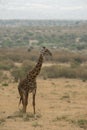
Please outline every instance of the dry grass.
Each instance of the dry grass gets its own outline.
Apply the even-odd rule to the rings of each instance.
[[[18,94],[17,87],[17,83],[9,83],[8,86],[3,89],[0,86],[0,130],[10,130],[8,129],[15,130],[19,130],[17,129],[25,130],[23,129],[30,130],[28,129],[35,130],[33,129],[42,130],[86,130],[87,128],[87,83],[80,80],[72,79],[65,79],[61,78],[63,79],[51,79],[46,80],[38,79],[38,86],[36,100],[36,117],[38,118],[34,118],[32,107],[32,95],[30,94],[29,98],[29,102],[27,110],[27,116],[24,116],[22,112],[18,109],[21,109],[22,107],[18,108],[19,95]]]

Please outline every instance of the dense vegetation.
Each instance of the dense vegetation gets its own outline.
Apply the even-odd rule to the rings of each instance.
[[[26,26],[17,26],[15,24],[11,24],[16,22],[14,21],[15,22],[10,21],[6,22],[10,24],[11,25],[9,25],[5,23],[5,26],[0,26],[0,47],[5,47],[22,46],[39,46],[44,45],[49,46],[55,48],[67,48],[73,50],[80,50],[87,49],[87,23],[85,20],[85,24],[83,21],[82,23],[77,21],[78,22],[74,21],[73,23],[73,21],[69,23],[67,20],[64,25],[64,20],[63,22],[61,21],[59,22],[63,25],[59,26],[46,26],[48,25],[43,26],[28,26],[26,23]],[[50,23],[49,21],[47,22]],[[12,26],[13,25],[14,25],[16,26]],[[47,24],[49,25],[51,24]],[[3,24],[3,21],[2,22]],[[40,24],[40,21],[39,22]],[[43,22],[44,24],[44,21]]]

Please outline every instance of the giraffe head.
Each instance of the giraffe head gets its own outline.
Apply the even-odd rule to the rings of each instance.
[[[45,56],[52,56],[52,53],[50,52],[51,51],[46,48],[47,47],[42,47],[41,52],[42,55]]]

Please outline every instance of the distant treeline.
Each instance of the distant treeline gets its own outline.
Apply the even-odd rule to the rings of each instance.
[[[87,23],[87,21],[86,20],[82,21],[84,20],[0,20],[0,26],[64,26],[79,25],[85,23]]]

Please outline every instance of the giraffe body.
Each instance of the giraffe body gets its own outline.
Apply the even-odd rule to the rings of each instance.
[[[51,52],[47,49],[44,47],[43,46],[43,50],[42,50],[37,63],[35,67],[27,74],[25,78],[21,81],[20,82],[18,86],[19,96],[20,94],[20,100],[19,104],[20,104],[22,100],[23,108],[23,112],[26,112],[26,108],[28,103],[28,97],[29,93],[32,93],[33,95],[33,103],[34,115],[35,113],[35,98],[37,86],[36,79],[40,72],[42,66],[44,54],[45,56],[45,54],[49,55],[47,54],[51,55]]]

